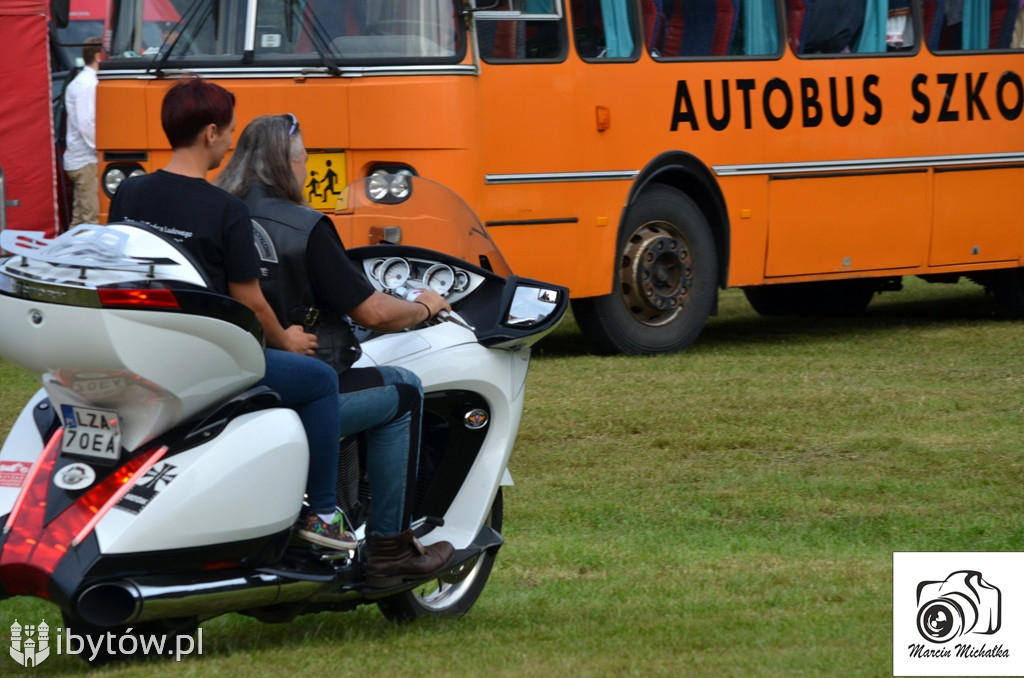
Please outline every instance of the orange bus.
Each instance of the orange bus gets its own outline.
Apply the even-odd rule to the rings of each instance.
[[[719,288],[741,287],[756,310],[764,314],[849,313],[863,310],[877,291],[898,288],[904,275],[943,283],[966,277],[991,289],[1007,315],[1024,316],[1024,13],[1017,0],[171,0],[181,18],[155,45],[144,30],[148,0],[111,0],[107,30],[109,58],[101,69],[98,111],[103,190],[109,198],[126,175],[159,169],[170,155],[158,121],[161,97],[172,80],[190,72],[215,80],[235,93],[239,126],[260,114],[292,112],[300,121],[310,153],[308,195],[313,206],[331,214],[339,187],[361,176],[407,172],[435,179],[461,194],[484,220],[516,273],[569,286],[576,320],[597,351],[651,354],[686,349],[716,311]],[[339,231],[348,246],[363,244],[367,235]]]

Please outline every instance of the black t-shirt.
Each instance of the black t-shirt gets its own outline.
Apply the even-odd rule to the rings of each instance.
[[[159,170],[154,173],[125,180],[114,195],[107,223],[128,220],[146,223],[181,245],[196,258],[218,292],[228,295],[228,282],[242,282],[259,279],[260,263],[253,239],[251,222],[247,206],[242,200],[200,178],[192,178]]]
[[[315,297],[322,303],[331,308],[339,315],[345,315],[372,295],[374,289],[362,274],[349,259],[342,243],[329,219],[324,216],[311,230],[306,250],[308,271]]]

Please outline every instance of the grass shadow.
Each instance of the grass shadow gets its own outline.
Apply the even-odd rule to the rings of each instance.
[[[740,289],[731,289],[720,292],[719,315],[710,318],[694,349],[730,346],[746,346],[773,342],[814,343],[827,340],[845,332],[875,333],[916,328],[954,327],[964,323],[1000,321],[995,299],[981,287],[972,283],[937,285],[911,278],[903,291],[884,293],[875,297],[864,313],[848,317],[761,316],[752,309]],[[568,357],[596,355],[575,321],[570,310],[557,329],[537,343],[533,357]]]

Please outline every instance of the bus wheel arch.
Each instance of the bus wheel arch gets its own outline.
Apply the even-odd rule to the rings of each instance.
[[[626,211],[647,190],[659,184],[670,186],[682,191],[696,203],[706,218],[713,237],[717,256],[718,284],[721,289],[727,288],[731,230],[724,198],[711,170],[693,155],[680,151],[664,152],[652,160],[638,175],[627,197]]]
[[[642,173],[631,194],[619,226],[613,288],[609,295],[575,300],[573,306],[576,319],[591,345],[600,353],[655,354],[684,350],[695,341],[717,304],[717,289],[724,277],[720,273],[722,256],[719,243],[727,243],[726,233],[707,210],[707,203],[714,198],[714,193],[681,180],[687,175],[676,166],[663,165],[660,172]],[[719,226],[719,234],[715,235],[715,220]]]

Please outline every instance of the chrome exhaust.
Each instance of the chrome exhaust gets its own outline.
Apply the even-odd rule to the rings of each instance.
[[[319,590],[331,584],[333,578],[327,577],[298,580],[289,579],[273,573],[257,572],[243,576],[183,582],[166,576],[141,577],[117,580],[95,584],[85,589],[75,600],[75,615],[87,624],[103,628],[111,628],[158,619],[189,617],[205,618],[246,609],[307,599]]]

